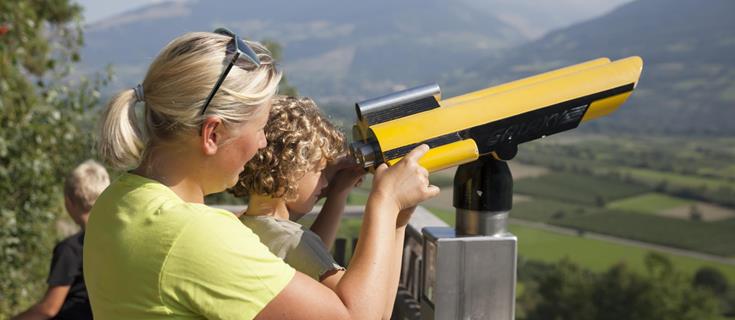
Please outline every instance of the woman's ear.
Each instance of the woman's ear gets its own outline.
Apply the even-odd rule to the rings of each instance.
[[[205,155],[213,155],[217,152],[219,139],[222,139],[221,132],[220,128],[222,127],[222,119],[218,117],[213,116],[209,116],[203,122],[200,130],[200,144],[203,151]]]

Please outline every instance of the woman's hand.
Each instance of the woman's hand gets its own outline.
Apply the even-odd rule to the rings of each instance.
[[[395,214],[402,210],[411,208],[423,201],[439,194],[440,189],[436,186],[430,185],[428,177],[428,171],[418,164],[418,160],[430,149],[427,145],[423,144],[411,150],[401,161],[390,167],[385,164],[381,164],[376,170],[373,182],[373,190],[370,197],[378,197],[395,205]]]

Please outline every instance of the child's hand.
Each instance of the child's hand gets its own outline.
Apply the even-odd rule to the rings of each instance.
[[[357,165],[350,157],[342,156],[333,162],[325,168],[323,173],[328,182],[327,186],[319,197],[327,197],[337,195],[341,195],[346,196],[355,187],[361,183],[366,171]]]
[[[398,211],[410,208],[425,200],[433,197],[439,194],[440,188],[429,184],[428,171],[418,164],[418,160],[430,149],[427,145],[423,144],[415,148],[404,157],[401,161],[390,167],[383,163],[376,169],[371,196],[377,196],[393,202]]]

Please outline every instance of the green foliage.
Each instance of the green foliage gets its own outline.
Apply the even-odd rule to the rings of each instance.
[[[602,273],[594,273],[567,260],[551,265],[521,263],[519,278],[524,284],[524,293],[518,300],[519,317],[527,319],[690,319],[716,319],[720,313],[718,301],[709,291],[692,286],[689,278],[675,270],[668,258],[655,254],[649,254],[646,258],[647,273],[643,274],[633,272],[624,264],[617,265]]]
[[[84,113],[97,103],[99,94],[97,88],[105,84],[106,78],[91,80],[81,79],[73,82],[68,79],[73,65],[79,58],[77,52],[82,42],[79,6],[66,0],[47,1],[0,1],[0,73],[0,200],[0,269],[4,273],[0,280],[0,318],[4,318],[25,306],[43,292],[53,243],[57,238],[52,224],[63,211],[61,186],[66,172],[79,162],[93,155],[93,135],[88,133],[93,119]]]
[[[713,292],[719,295],[723,295],[728,291],[729,285],[728,281],[724,274],[716,268],[708,267],[702,267],[695,274],[693,282],[695,286],[700,287],[708,288]]]

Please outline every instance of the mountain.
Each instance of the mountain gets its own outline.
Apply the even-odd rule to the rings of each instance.
[[[158,3],[95,22],[85,28],[85,47],[82,53],[82,71],[87,72],[103,69],[106,64],[112,64],[117,75],[113,89],[134,85],[142,79],[145,70],[156,54],[169,40],[185,32],[196,30],[212,30],[219,26],[227,26],[245,38],[257,40],[272,39],[284,46],[282,64],[291,83],[303,94],[315,97],[319,102],[347,106],[356,101],[407,87],[438,80],[443,74],[466,67],[472,62],[485,58],[539,36],[551,28],[564,26],[607,10],[615,4],[630,0],[566,0],[544,1],[480,0],[441,1],[437,0],[369,1],[348,1],[328,0],[294,1],[277,0],[260,2],[229,0],[206,1],[171,1]]]
[[[416,82],[420,79],[434,79],[449,70],[465,66],[466,61],[473,61],[492,52],[515,45],[528,39],[512,27],[489,14],[458,3],[449,4],[439,0],[373,1],[349,2],[334,0],[294,1],[277,0],[258,2],[228,0],[211,1],[178,1],[155,4],[95,23],[85,30],[86,44],[81,57],[88,71],[112,62],[122,81],[129,86],[140,80],[148,64],[167,42],[186,31],[199,30],[212,30],[225,25],[245,38],[258,40],[272,39],[283,45],[283,65],[290,81],[305,94],[317,96],[324,100],[354,101],[355,97],[386,93]]]
[[[491,84],[516,79],[602,56],[616,59],[638,54],[644,59],[643,75],[631,99],[612,116],[584,125],[586,131],[680,134],[728,135],[735,134],[735,25],[735,1],[727,0],[639,0],[622,6],[603,16],[552,32],[539,39],[485,59],[461,71],[455,71],[441,80],[447,97],[485,87]]]
[[[502,21],[516,28],[524,35],[534,40],[544,35],[549,31],[569,26],[588,19],[599,16],[631,0],[610,0],[606,1],[588,0],[534,0],[530,1],[508,0],[460,0],[478,10],[483,10],[495,16]]]

